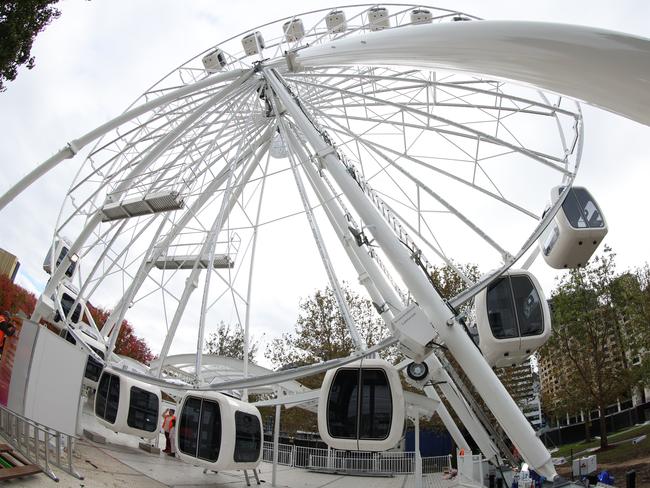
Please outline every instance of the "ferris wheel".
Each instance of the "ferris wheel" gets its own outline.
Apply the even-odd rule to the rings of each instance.
[[[493,24],[461,12],[413,4],[358,5],[307,12],[265,24],[207,48],[147,89],[122,115],[74,141],[23,181],[23,186],[97,139],[66,193],[44,267],[51,277],[32,318],[53,321],[90,346],[93,360],[115,366],[120,361],[112,353],[124,317],[157,325],[162,346],[156,366],[129,378],[144,389],[167,385],[164,365],[174,344],[196,344],[194,365],[187,365],[187,390],[200,391],[250,387],[298,377],[303,371],[216,385],[202,378],[204,337],[220,322],[240,324],[246,333],[267,315],[255,308],[289,281],[317,272],[329,282],[356,347],[355,355],[318,368],[323,371],[359,360],[392,384],[400,379],[392,365],[363,358],[396,341],[409,358],[408,377],[434,399],[438,395],[428,382],[434,369],[443,379],[443,393],[467,426],[486,456],[498,458],[500,447],[481,422],[458,412],[466,408],[444,359],[431,352],[440,344],[450,351],[507,434],[534,468],[552,475],[549,455],[529,427],[489,367],[519,364],[549,337],[550,320],[544,294],[527,268],[539,253],[554,268],[583,266],[608,231],[602,212],[587,189],[572,187],[580,164],[584,133],[574,73],[594,68],[590,65],[568,66],[547,53],[534,63],[506,49],[528,49],[507,36],[524,30],[534,37],[545,30],[538,25]],[[342,279],[358,279],[377,307],[391,337],[374,348],[364,344],[342,292]],[[395,410],[382,432],[336,433],[327,420],[328,390],[323,384],[319,418],[330,442],[343,448],[383,449],[391,447],[400,423]],[[641,121],[647,112],[614,93],[590,93],[583,98]],[[455,296],[441,296],[430,278],[435,266],[448,266],[465,285]],[[110,305],[110,316],[101,330],[86,311],[88,303]],[[481,350],[475,347],[466,325],[476,319]],[[464,263],[477,263],[485,273],[479,278],[465,273]],[[588,29],[570,32],[560,29],[554,35],[591,37]],[[330,371],[325,379],[331,386],[347,379]],[[103,402],[119,375],[109,372]],[[19,185],[0,200],[2,207],[21,190]],[[475,311],[459,313],[460,308],[475,301]],[[393,405],[405,399],[393,395]]]

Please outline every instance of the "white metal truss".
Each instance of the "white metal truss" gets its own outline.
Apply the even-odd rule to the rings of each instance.
[[[343,6],[348,24],[335,32],[327,29],[328,9],[315,10],[259,26],[267,47],[256,56],[245,56],[238,35],[219,44],[227,62],[222,73],[207,73],[200,60],[215,45],[178,67],[150,88],[126,112],[71,142],[0,197],[0,210],[39,177],[94,142],[65,196],[50,248],[54,252],[57,240],[70,236],[69,253],[54,270],[39,304],[47,303],[58,288],[72,284],[64,274],[72,260],[78,264],[72,280],[78,292],[67,318],[69,322],[77,305],[110,305],[109,316],[101,332],[109,353],[113,351],[124,320],[143,321],[160,335],[159,361],[146,380],[167,387],[163,366],[172,349],[196,342],[191,389],[211,390],[246,389],[317,373],[377,352],[398,341],[394,320],[409,307],[419,307],[436,330],[435,345],[426,344],[440,382],[423,388],[434,401],[443,396],[486,456],[499,464],[504,450],[498,429],[492,429],[438,349],[442,345],[453,355],[505,432],[532,466],[552,478],[549,456],[459,323],[459,307],[470,305],[475,294],[516,263],[527,268],[536,256],[535,243],[562,203],[562,197],[543,215],[551,186],[571,185],[579,169],[583,142],[582,115],[578,103],[557,93],[575,95],[647,123],[647,82],[637,77],[627,85],[637,98],[617,88],[623,66],[635,73],[647,64],[647,53],[599,36],[597,29],[486,22],[461,12],[430,7],[431,24],[412,26],[410,12],[416,5],[386,4],[389,28],[376,33],[369,16],[372,5]],[[258,377],[249,377],[248,355],[251,332],[260,324],[278,332],[287,326],[264,298],[300,275],[292,267],[307,275],[323,271],[311,262],[320,261],[357,350],[346,358]],[[574,66],[557,67],[559,53],[549,51],[547,60],[479,49],[475,41],[510,43],[527,29],[543,40],[544,35],[584,42],[581,53],[622,49],[631,54],[603,64],[585,56]],[[220,322],[242,326],[245,338],[242,379],[210,384],[202,376],[204,337]],[[338,280],[357,279],[375,306],[387,330],[380,344],[365,349]],[[430,276],[442,264],[456,272],[466,287],[455,296],[439,296]],[[578,66],[603,75],[587,91],[574,92]],[[303,38],[291,40],[281,25],[299,18],[306,28]],[[467,444],[443,404],[437,411],[460,445]],[[476,263],[489,272],[476,281],[462,271],[464,263]],[[272,142],[278,133],[289,151],[288,157],[274,157]],[[215,256],[223,256],[225,266],[214,266]],[[318,225],[322,211],[330,227]],[[39,319],[46,309],[39,307],[33,318]],[[554,76],[539,76],[551,67]],[[64,316],[61,303],[53,305]],[[277,276],[263,275],[270,268]]]

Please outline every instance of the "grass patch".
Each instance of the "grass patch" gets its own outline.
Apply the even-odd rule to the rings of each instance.
[[[650,425],[642,425],[607,435],[610,448],[602,452],[597,453],[599,463],[619,462],[628,459],[650,455],[650,429]],[[589,448],[600,446],[600,440],[594,440],[588,443],[582,442],[568,444],[560,446],[559,450],[553,453],[553,457],[562,457],[570,458],[572,448],[574,455]],[[644,434],[649,436],[646,440],[639,444],[635,445],[628,443],[618,446],[611,446],[612,443],[630,439]]]

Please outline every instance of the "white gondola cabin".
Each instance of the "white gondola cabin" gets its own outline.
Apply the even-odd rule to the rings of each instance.
[[[322,383],[318,408],[318,424],[320,436],[325,443],[334,448],[348,450],[383,451],[394,447],[399,441],[403,433],[405,417],[405,406],[402,385],[396,369],[388,362],[378,359],[365,359],[327,372]]]
[[[264,40],[262,35],[260,31],[256,31],[249,34],[242,38],[242,44],[244,51],[247,56],[258,54],[265,48]]]
[[[98,361],[92,356],[89,353],[84,374],[83,383],[86,386],[96,390],[98,386],[100,377],[103,370],[103,364]],[[100,359],[105,360],[105,355],[106,347],[94,337],[87,332],[80,329],[75,329],[76,334],[95,352]],[[60,334],[64,339],[72,344],[76,345],[77,341],[73,336],[68,329],[63,329]]]
[[[574,268],[584,266],[593,254],[607,233],[608,229],[605,219],[596,201],[584,187],[571,187],[561,207],[554,218],[540,238],[539,242],[542,254],[547,264],[555,269]],[[552,189],[551,198],[552,202],[556,202],[565,187],[556,187]]]
[[[432,22],[432,15],[430,11],[431,10],[419,8],[411,11],[410,17],[411,19],[411,23],[416,24],[424,24]]]
[[[206,54],[202,59],[203,66],[208,73],[213,73],[221,70],[226,66],[227,62],[225,54],[221,49],[215,48],[215,49]]]
[[[101,425],[115,432],[123,433],[145,438],[152,438],[158,435],[161,399],[160,389],[134,379],[124,376],[113,370],[104,370],[101,375],[95,396],[95,403],[94,407],[95,415]]]
[[[61,238],[63,239],[56,239],[53,247],[50,248],[44,261],[43,266],[43,270],[49,274],[52,274],[53,272],[63,260],[68,253],[71,244],[67,239]],[[65,273],[65,274],[69,279],[73,276],[77,263],[77,259],[73,259]],[[56,256],[56,259],[52,258]]]
[[[263,436],[261,416],[257,408],[250,404],[217,392],[188,392],[180,402],[180,408],[177,414],[177,454],[180,459],[191,464],[200,465],[215,471],[243,469],[255,469],[261,461]]]
[[[549,308],[537,279],[530,272],[523,270],[511,270],[494,281],[475,297],[476,315],[480,349],[490,366],[499,367],[506,367],[520,364],[527,359],[549,339],[551,332],[551,322]]]
[[[390,21],[388,11],[388,9],[383,7],[374,7],[369,9],[368,13],[369,25],[371,31],[376,31],[385,29],[390,27]]]
[[[283,32],[288,43],[289,42],[296,42],[303,38],[305,34],[304,27],[303,23],[301,19],[297,18],[290,21],[285,22],[283,25]]]
[[[325,19],[328,32],[333,33],[339,33],[344,32],[347,28],[347,23],[345,13],[341,10],[331,10],[327,15]]]

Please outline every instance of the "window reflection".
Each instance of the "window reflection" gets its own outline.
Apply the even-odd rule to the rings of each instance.
[[[255,415],[249,414],[239,411],[235,412],[235,425],[236,435],[234,457],[234,462],[255,462],[259,457],[261,445],[261,426],[259,420]]]
[[[538,335],[542,333],[544,329],[542,307],[540,297],[531,280],[526,276],[512,276],[511,281],[521,336],[527,336]]]
[[[197,453],[199,422],[201,407],[201,399],[191,397],[186,400],[181,413],[178,431],[178,447],[181,452],[190,456],[196,457]]]
[[[562,205],[563,210],[568,221],[573,228],[600,228],[604,227],[604,221],[601,213],[595,201],[585,188],[577,187],[572,187]]]
[[[544,330],[544,315],[540,296],[534,284],[527,275],[501,277],[487,288],[487,304],[488,320],[493,336],[497,339],[507,339],[541,334]]]
[[[359,369],[345,368],[336,372],[334,379],[331,385],[328,400],[327,417],[328,429],[329,433],[332,437],[339,438],[356,438],[357,431],[358,399],[358,391]]]
[[[388,378],[384,370],[379,369],[345,368],[337,372],[330,388],[327,413],[329,434],[335,438],[342,438],[372,440],[383,440],[389,436],[392,420],[392,396]]]
[[[153,393],[134,386],[130,388],[130,395],[129,410],[127,420],[127,425],[133,428],[150,432],[154,432],[157,428],[158,421],[159,403],[158,397]]]
[[[104,373],[101,378],[97,389],[95,407],[95,415],[114,425],[116,419],[119,405],[120,387],[120,379],[115,375]]]
[[[519,336],[512,301],[512,293],[509,281],[507,277],[502,277],[487,287],[487,305],[488,321],[494,337],[498,339],[504,339],[515,338]]]
[[[392,403],[391,392],[386,372],[380,369],[362,369],[361,376],[362,389],[361,408],[361,413],[359,429],[359,438],[363,439],[382,440],[387,438],[390,432],[392,417]]]

